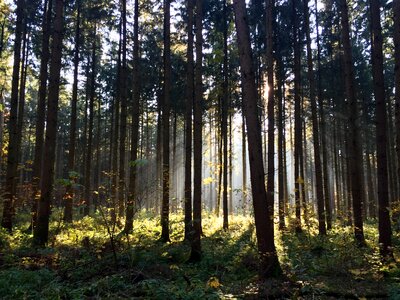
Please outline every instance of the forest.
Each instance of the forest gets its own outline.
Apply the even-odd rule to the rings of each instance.
[[[0,0],[0,299],[400,299],[400,0],[15,0]]]

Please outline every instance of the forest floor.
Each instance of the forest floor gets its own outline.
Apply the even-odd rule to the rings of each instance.
[[[183,240],[183,217],[177,214],[171,215],[171,243],[165,244],[157,241],[160,235],[159,218],[148,213],[141,213],[135,218],[133,235],[119,234],[120,228],[111,226],[102,213],[76,221],[69,226],[60,222],[59,213],[55,213],[51,225],[51,241],[46,249],[36,249],[31,246],[32,234],[23,232],[28,226],[28,214],[19,217],[18,226],[11,237],[4,231],[0,231],[0,299],[199,299],[391,299],[400,299],[400,234],[394,234],[394,247],[397,263],[382,264],[379,257],[376,222],[369,222],[364,226],[368,246],[359,250],[354,244],[351,228],[342,226],[337,223],[326,238],[316,236],[315,220],[311,219],[310,227],[297,235],[290,232],[277,233],[276,243],[280,261],[285,275],[282,280],[257,281],[257,265],[256,244],[253,220],[251,216],[231,216],[229,232],[222,231],[222,219],[211,215],[204,215],[202,247],[204,255],[202,261],[195,264],[187,263],[190,245]]]

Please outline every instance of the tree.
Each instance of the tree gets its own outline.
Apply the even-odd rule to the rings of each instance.
[[[313,61],[311,46],[310,25],[309,15],[308,0],[304,0],[303,3],[304,8],[305,30],[306,34],[307,54],[308,79],[309,83],[309,92],[312,114],[313,141],[314,151],[315,176],[316,178],[316,197],[317,197],[319,233],[321,235],[326,235],[325,216],[324,202],[323,179],[323,175],[321,161],[320,141],[319,137],[320,137],[318,121],[317,106],[315,91],[315,81]]]
[[[380,6],[379,1],[369,0],[370,7],[371,21],[372,66],[374,94],[376,106],[376,133],[377,155],[378,192],[379,214],[379,233],[380,253],[384,258],[388,258],[392,256],[391,225],[389,207],[388,178],[387,141],[388,143],[387,132],[387,118],[383,63],[383,42],[380,15]]]
[[[185,214],[185,240],[189,240],[191,236],[192,226],[192,119],[194,95],[194,67],[193,44],[194,37],[193,34],[193,28],[194,18],[193,14],[194,4],[194,0],[187,0],[188,19],[187,30],[188,34],[187,61],[187,79],[186,98],[187,96],[185,111],[185,171],[184,194],[185,200],[184,204]]]
[[[20,74],[21,52],[21,43],[23,36],[23,28],[24,10],[25,0],[17,0],[16,14],[17,18],[16,21],[14,47],[14,59],[12,77],[11,97],[10,104],[10,114],[8,127],[9,129],[9,140],[7,160],[6,182],[5,189],[5,196],[3,204],[3,216],[1,226],[11,232],[13,223],[14,203],[16,195],[17,175],[17,170],[19,153],[19,149],[17,148],[18,142],[18,128],[17,124],[18,120],[18,111],[19,89]]]
[[[139,79],[139,4],[139,0],[135,0],[134,9],[134,46],[133,53],[134,57],[133,60],[133,86],[132,119],[132,132],[131,153],[130,176],[129,193],[126,211],[126,218],[124,231],[127,233],[131,233],[133,228],[133,218],[135,205],[137,173],[138,169],[136,161],[138,157],[138,149],[139,127],[140,88]]]
[[[75,41],[74,58],[73,85],[71,103],[70,133],[69,140],[68,165],[69,176],[71,181],[68,186],[65,197],[64,221],[68,223],[72,222],[72,213],[74,193],[72,184],[75,179],[76,175],[73,174],[75,167],[76,134],[77,124],[77,111],[78,89],[78,78],[80,42],[80,27],[81,5],[80,0],[76,0],[77,11],[77,15],[75,31]]]
[[[302,135],[301,104],[300,90],[301,86],[301,56],[299,27],[298,4],[296,0],[292,0],[292,22],[293,20],[292,28],[293,32],[294,64],[294,103],[295,107],[294,116],[295,120],[294,139],[294,157],[295,163],[294,167],[295,189],[295,204],[296,216],[295,231],[298,233],[302,231],[301,226],[301,205],[300,188],[304,189],[304,178],[301,177],[301,169],[303,168],[302,159],[303,153],[302,142],[303,138]],[[305,201],[304,197],[302,201]]]
[[[196,36],[196,57],[195,80],[195,91],[194,114],[194,154],[194,176],[193,183],[194,187],[193,202],[193,235],[191,243],[191,248],[190,261],[199,261],[202,255],[201,246],[201,239],[202,227],[201,223],[202,203],[201,199],[202,195],[201,187],[202,181],[202,115],[203,95],[202,72],[202,55],[203,37],[202,33],[203,25],[203,7],[202,0],[196,0],[196,16],[195,20]]]
[[[50,63],[49,84],[47,106],[46,129],[46,136],[43,156],[47,158],[43,161],[41,188],[41,194],[38,205],[37,225],[34,230],[34,243],[43,247],[48,241],[49,226],[50,207],[53,189],[54,176],[54,170],[56,143],[58,120],[58,111],[60,84],[60,77],[62,50],[64,15],[63,17],[64,0],[55,0],[55,9],[54,28],[52,34],[51,61]]]
[[[393,10],[394,36],[395,54],[394,52],[395,60],[395,115],[397,132],[396,133],[396,141],[397,163],[397,175],[400,185],[400,134],[399,130],[400,126],[400,0],[393,0]]]
[[[163,152],[162,159],[162,200],[161,223],[162,228],[161,239],[164,243],[170,241],[169,232],[169,202],[170,174],[169,170],[170,166],[170,151],[169,146],[170,124],[170,104],[171,82],[171,58],[170,15],[170,0],[164,0],[164,74],[164,79],[163,92],[164,96],[162,116],[162,134],[163,144],[162,148]]]
[[[273,219],[266,217],[271,215],[270,208],[267,201],[267,195],[264,182],[265,175],[263,165],[261,131],[261,126],[258,117],[257,94],[257,90],[255,82],[255,74],[253,69],[252,54],[249,29],[247,19],[246,5],[244,0],[234,0],[233,6],[234,6],[235,17],[242,81],[242,92],[244,112],[246,120],[248,140],[248,147],[250,166],[252,192],[255,223],[256,227],[256,233],[260,258],[260,274],[262,278],[266,278],[279,275],[281,271],[276,251],[274,240],[274,226]]]
[[[348,6],[346,0],[340,0],[339,6],[341,18],[343,49],[344,69],[346,92],[347,101],[349,108],[349,121],[348,125],[349,129],[349,139],[348,143],[349,159],[349,167],[351,175],[351,193],[353,206],[354,230],[355,238],[359,245],[365,244],[363,229],[362,210],[363,196],[362,153],[360,142],[360,136],[359,129],[357,124],[359,116],[358,115],[358,107],[356,98],[354,78],[353,63],[348,16]]]
[[[44,135],[46,104],[46,99],[48,75],[48,64],[50,56],[49,49],[50,28],[52,15],[52,4],[53,0],[45,0],[42,25],[42,49],[40,65],[39,84],[37,114],[35,132],[35,141],[33,169],[32,175],[33,179],[32,183],[33,187],[32,200],[33,200],[32,211],[32,221],[31,225],[32,229],[35,227],[36,221],[38,202],[38,193],[40,185],[40,179],[42,163]]]

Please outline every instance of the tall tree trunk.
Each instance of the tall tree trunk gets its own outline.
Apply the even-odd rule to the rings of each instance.
[[[223,141],[223,165],[222,163],[223,171],[223,185],[222,192],[223,214],[223,229],[228,231],[228,39],[227,41],[228,35],[228,13],[226,0],[224,0],[223,3],[224,26],[223,29],[223,51],[224,55],[223,60],[223,75],[222,98],[222,112],[221,133]]]
[[[169,222],[169,217],[170,205],[169,201],[170,191],[170,150],[169,146],[170,124],[170,105],[171,83],[171,51],[170,22],[170,0],[164,0],[164,78],[164,95],[162,121],[162,142],[163,146],[162,177],[162,200],[161,223],[162,228],[161,239],[164,243],[170,241]]]
[[[297,0],[292,0],[292,11],[294,46],[294,96],[295,110],[294,115],[295,115],[294,154],[295,165],[294,168],[295,190],[295,208],[296,212],[295,231],[298,233],[302,231],[301,226],[301,201],[300,192],[301,184],[304,183],[304,178],[301,178],[301,172],[300,157],[302,154],[302,132],[301,109],[300,87],[301,83],[301,53],[299,37],[299,32],[298,7]]]
[[[274,32],[273,28],[274,22],[274,0],[266,0],[266,56],[268,84],[268,105],[267,109],[268,119],[268,147],[267,170],[267,197],[268,213],[267,218],[273,220],[274,216],[274,207],[275,185],[275,146],[274,148],[275,140],[275,97],[274,88],[275,90],[274,81],[274,59],[273,55],[274,49]]]
[[[48,239],[49,227],[50,208],[52,197],[54,178],[54,169],[56,145],[58,108],[60,84],[61,56],[62,57],[64,17],[63,14],[64,4],[64,0],[55,0],[55,14],[54,25],[52,33],[52,46],[49,79],[48,102],[47,106],[46,129],[46,135],[44,149],[44,157],[47,157],[43,162],[41,188],[41,195],[39,201],[38,208],[37,225],[34,231],[34,240],[35,244],[43,246],[47,243]]]
[[[134,7],[134,29],[133,70],[133,91],[132,114],[132,132],[131,155],[130,176],[129,193],[126,211],[126,221],[124,231],[127,233],[131,233],[133,228],[133,221],[136,197],[137,193],[136,187],[138,166],[136,162],[138,157],[138,148],[139,126],[139,117],[140,98],[139,63],[139,0],[135,0]]]
[[[18,118],[18,98],[20,75],[21,51],[21,43],[23,36],[23,28],[24,10],[25,0],[17,0],[16,17],[14,48],[14,57],[11,88],[10,111],[8,129],[9,127],[9,143],[8,147],[5,193],[3,203],[3,216],[1,226],[11,232],[13,223],[14,207],[14,201],[16,197],[17,179],[18,153],[18,130],[17,126]]]
[[[96,24],[94,24],[94,28],[92,46],[91,69],[90,89],[89,112],[88,137],[86,152],[85,163],[85,190],[84,199],[85,203],[84,208],[84,214],[85,216],[89,215],[92,202],[91,180],[92,174],[93,144],[94,113],[94,105],[96,89],[96,45],[97,33]]]
[[[393,0],[393,9],[394,15],[393,19],[394,23],[394,41],[395,51],[394,55],[395,59],[395,71],[394,69],[395,75],[395,117],[396,139],[396,147],[397,165],[397,169],[396,173],[398,182],[399,190],[400,188],[400,0]],[[397,200],[397,204],[400,202]]]
[[[321,71],[321,48],[320,43],[319,24],[318,1],[319,0],[315,0],[316,37],[317,37],[316,44],[317,42],[317,59],[318,69],[317,73],[318,85],[317,84],[318,93],[317,100],[319,108],[320,126],[321,147],[322,151],[323,180],[324,200],[325,205],[326,221],[327,228],[329,231],[332,227],[332,219],[331,198],[329,184],[328,161],[327,147],[326,118],[324,108]]]
[[[267,201],[267,194],[265,186],[265,176],[263,164],[262,150],[261,127],[258,117],[257,96],[257,89],[255,83],[255,75],[253,67],[252,52],[250,42],[250,36],[247,18],[246,5],[244,0],[234,0],[234,4],[235,20],[237,32],[239,54],[242,78],[243,100],[243,104],[246,120],[248,139],[248,144],[253,202],[258,249],[261,261],[260,266],[260,277],[265,278],[279,275],[281,271],[276,251],[274,240],[274,223],[272,218],[265,217],[271,215],[270,206]]]
[[[65,204],[63,220],[68,223],[72,222],[73,214],[73,201],[74,197],[73,184],[77,178],[74,172],[75,166],[76,135],[77,124],[77,111],[78,89],[79,56],[80,46],[80,15],[81,9],[80,0],[76,0],[77,11],[77,15],[75,33],[74,65],[74,74],[72,95],[71,104],[70,132],[69,141],[68,164],[68,170],[69,174],[70,182],[67,187],[65,198]]]
[[[247,202],[247,167],[246,146],[246,134],[245,117],[243,111],[243,106],[242,109],[242,158],[242,193],[243,209],[243,213],[246,214],[247,212],[248,207]]]
[[[184,199],[185,208],[184,206],[185,214],[185,240],[190,240],[192,228],[192,118],[194,95],[194,66],[193,43],[194,38],[193,33],[193,28],[194,18],[193,14],[194,4],[194,0],[187,0],[188,21],[187,28],[188,35],[187,58],[187,81],[186,92],[185,125],[185,174],[184,193],[185,201]]]
[[[322,169],[320,145],[319,134],[319,129],[316,97],[315,92],[315,80],[314,73],[313,60],[311,46],[310,26],[309,15],[308,0],[303,0],[304,11],[305,27],[307,46],[307,55],[308,77],[310,93],[310,100],[312,115],[313,140],[314,152],[315,180],[316,178],[316,190],[318,218],[318,223],[319,235],[326,235],[325,213],[324,204],[323,175]]]
[[[203,24],[203,5],[202,0],[196,0],[196,10],[195,8],[196,16],[195,20],[196,36],[196,57],[195,80],[195,91],[194,114],[194,175],[193,215],[193,237],[191,243],[191,248],[190,261],[199,261],[202,255],[201,244],[201,237],[202,229],[201,218],[202,206],[201,208],[202,200],[202,128],[202,109],[203,95],[202,72],[202,54],[203,38],[202,34]]]
[[[363,230],[362,207],[364,201],[363,182],[362,153],[362,148],[360,140],[360,132],[357,124],[359,116],[358,112],[358,108],[355,91],[352,53],[350,37],[350,30],[348,16],[348,6],[346,0],[339,0],[339,6],[341,19],[344,67],[346,92],[349,115],[349,121],[348,125],[349,129],[348,148],[349,164],[351,176],[351,187],[353,208],[354,226],[354,230],[355,238],[359,245],[364,245],[365,243]]]
[[[380,14],[380,6],[379,1],[374,0],[370,0],[371,26],[372,61],[374,94],[376,105],[376,134],[377,156],[378,187],[379,219],[379,236],[380,252],[383,257],[390,257],[393,255],[391,247],[392,246],[391,237],[391,223],[389,209],[388,176],[387,143],[387,117],[385,93],[384,81],[383,58],[383,41]]]
[[[125,163],[126,147],[127,123],[127,57],[127,27],[126,4],[126,0],[122,0],[122,12],[121,16],[122,20],[122,59],[120,79],[121,79],[120,99],[121,103],[120,125],[119,148],[119,183],[118,200],[119,216],[124,216],[125,214],[124,206],[125,202],[126,187],[125,180],[125,169],[126,161]]]

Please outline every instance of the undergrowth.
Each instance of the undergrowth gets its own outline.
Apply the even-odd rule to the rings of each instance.
[[[210,214],[204,214],[202,243],[203,257],[201,262],[195,264],[187,263],[190,253],[190,244],[183,241],[183,214],[172,214],[170,218],[171,242],[166,244],[159,242],[160,233],[159,218],[151,213],[141,212],[136,216],[132,234],[126,235],[117,227],[110,231],[110,222],[99,212],[90,217],[86,217],[68,225],[62,224],[55,213],[51,225],[52,239],[44,250],[31,247],[32,235],[26,232],[27,218],[20,217],[19,224],[12,236],[0,229],[0,298],[5,299],[122,299],[126,298],[147,299],[203,299],[258,298],[262,289],[257,279],[257,251],[253,221],[250,216],[230,216],[229,232],[222,230],[222,219]],[[290,229],[276,234],[276,247],[285,275],[284,281],[291,283],[285,287],[279,286],[274,298],[324,299],[330,296],[357,298],[382,296],[400,300],[400,270],[395,262],[383,264],[379,256],[376,222],[372,221],[365,224],[367,247],[359,249],[354,243],[351,228],[336,224],[326,237],[321,238],[316,233],[315,219],[310,219],[310,226],[301,234],[294,234]],[[394,234],[394,253],[398,260],[399,234]]]

